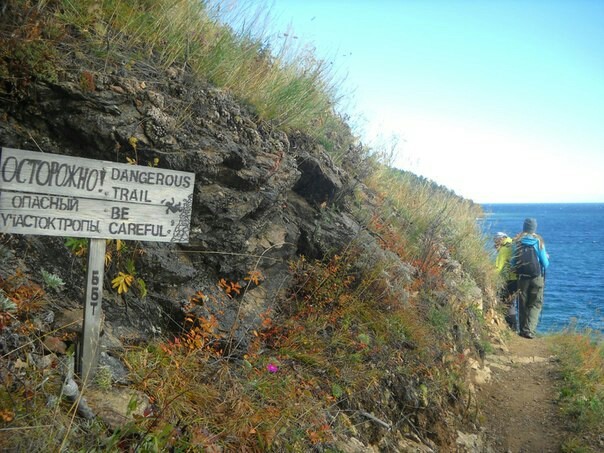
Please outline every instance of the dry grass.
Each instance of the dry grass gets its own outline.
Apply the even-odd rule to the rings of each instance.
[[[564,333],[552,336],[551,340],[555,351],[561,362],[562,381],[559,398],[563,413],[576,434],[565,442],[565,452],[582,452],[599,451],[604,440],[601,435],[604,431],[604,342],[601,332],[587,331],[578,331],[571,327]]]
[[[367,180],[367,185],[378,194],[378,214],[372,220],[372,225],[377,232],[389,238],[386,242],[387,246],[405,260],[411,262],[421,270],[428,273],[442,264],[443,258],[456,260],[478,285],[482,289],[493,287],[496,281],[496,274],[486,251],[486,242],[480,231],[476,221],[483,213],[479,205],[459,197],[449,190],[431,181],[408,172],[379,165],[377,169]]]
[[[212,7],[208,3],[192,0],[156,0],[152,1],[132,0],[81,0],[77,2],[64,0],[57,2],[38,2],[38,10],[50,9],[56,20],[68,26],[75,26],[80,34],[105,58],[107,69],[124,60],[151,60],[165,68],[173,66],[187,69],[200,78],[230,91],[254,108],[261,119],[272,121],[276,126],[285,130],[302,129],[314,135],[323,131],[322,126],[336,123],[333,119],[338,98],[339,84],[333,77],[331,64],[315,57],[311,48],[299,46],[294,38],[275,39],[269,35],[265,24],[269,14],[259,9],[254,12],[244,12],[245,22],[235,30],[219,21],[222,6],[220,2]]]
[[[226,357],[221,350],[217,326],[205,320],[194,323],[179,338],[163,343],[129,348],[122,358],[129,369],[134,387],[144,392],[153,403],[153,411],[111,432],[99,422],[88,423],[74,416],[74,408],[60,401],[60,373],[46,369],[36,373],[29,367],[26,379],[20,377],[24,370],[14,366],[41,345],[35,340],[3,357],[4,366],[12,371],[2,375],[5,391],[1,392],[3,429],[13,434],[2,447],[35,450],[45,445],[55,449],[113,449],[151,451],[205,449],[225,449],[231,451],[308,451],[314,448],[333,448],[335,440],[347,434],[350,423],[368,423],[362,413],[371,413],[425,436],[427,428],[413,418],[419,412],[436,421],[444,403],[463,394],[463,362],[449,360],[444,365],[440,356],[446,336],[434,330],[414,305],[398,303],[391,292],[385,292],[377,274],[361,274],[355,267],[358,257],[353,250],[344,255],[311,264],[302,259],[291,267],[296,282],[278,314],[266,320],[243,355]],[[390,391],[403,398],[391,408],[379,396]],[[20,328],[34,311],[28,310],[17,313],[21,320],[9,328]],[[19,288],[4,284],[4,288],[12,298]],[[46,439],[48,432],[53,432],[53,444]]]

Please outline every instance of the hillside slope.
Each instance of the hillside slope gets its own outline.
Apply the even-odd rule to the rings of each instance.
[[[448,192],[442,205],[443,188],[421,185],[421,181],[395,172],[390,191],[406,188],[410,204],[397,204],[359,176],[379,166],[361,154],[352,135],[335,137],[330,144],[342,165],[336,165],[321,142],[299,129],[282,130],[233,95],[208,83],[179,61],[163,67],[154,52],[126,56],[120,52],[100,54],[94,46],[88,46],[83,28],[56,22],[62,2],[13,2],[2,14],[0,145],[6,147],[194,172],[196,176],[190,239],[187,245],[109,242],[104,287],[101,369],[93,383],[72,379],[73,346],[79,341],[87,243],[51,237],[1,235],[0,286],[4,300],[0,337],[2,424],[16,434],[1,440],[6,449],[117,448],[128,450],[191,449],[265,451],[449,451],[466,448],[458,442],[458,431],[477,431],[470,364],[481,361],[488,347],[486,328],[495,318],[493,292],[482,270],[471,268],[460,257],[467,256],[452,217],[468,204]],[[111,287],[119,273],[131,275],[133,284],[121,294]],[[69,383],[79,387],[74,406],[61,403]],[[63,281],[65,285],[51,284],[42,269]]]

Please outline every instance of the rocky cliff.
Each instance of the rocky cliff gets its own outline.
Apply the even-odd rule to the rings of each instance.
[[[258,121],[251,113],[220,90],[188,80],[176,70],[141,78],[137,73],[104,75],[83,69],[91,78],[92,86],[82,86],[79,73],[65,73],[65,79],[55,83],[34,82],[19,99],[4,104],[1,112],[0,141],[5,147],[122,162],[132,159],[142,166],[157,160],[159,167],[194,172],[196,177],[189,243],[183,246],[146,243],[137,264],[149,290],[145,304],[136,304],[134,295],[126,294],[122,302],[107,290],[105,308],[108,323],[136,322],[136,333],[148,335],[180,329],[182,304],[199,289],[221,298],[225,293],[216,289],[216,283],[223,277],[244,287],[247,274],[255,269],[265,277],[262,285],[247,292],[243,305],[235,310],[219,310],[207,303],[203,309],[220,317],[220,323],[227,331],[236,326],[242,336],[236,340],[241,343],[248,331],[258,328],[259,313],[271,307],[279,297],[279,291],[288,287],[288,262],[301,254],[312,260],[336,252],[362,233],[362,226],[342,208],[355,180],[333,163],[322,147],[301,133],[288,135]],[[31,237],[10,238],[13,247],[32,252],[13,254],[30,271],[41,267],[67,280],[73,308],[77,306],[84,280],[81,263],[75,263],[63,243],[65,238]],[[237,312],[245,314],[238,325],[233,326]],[[134,310],[135,316],[123,317],[127,306]],[[366,234],[362,240],[366,244],[376,241]],[[5,267],[14,268],[16,263],[4,262]],[[73,61],[75,68],[85,62]]]

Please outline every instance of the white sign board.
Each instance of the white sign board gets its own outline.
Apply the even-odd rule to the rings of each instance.
[[[191,173],[155,168],[6,148],[1,148],[0,155],[0,233],[9,233],[170,242],[188,242],[195,175]]]
[[[191,173],[81,158],[6,148],[0,148],[0,233],[82,237],[90,238],[81,355],[79,362],[79,373],[85,381],[94,376],[99,350],[99,336],[101,328],[101,309],[105,251],[105,239],[117,239],[180,243],[188,242],[195,175]]]

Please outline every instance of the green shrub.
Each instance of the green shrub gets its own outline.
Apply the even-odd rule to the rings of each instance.
[[[44,284],[47,288],[57,291],[61,290],[66,283],[56,274],[50,273],[43,269],[41,269],[41,274],[43,278]]]

